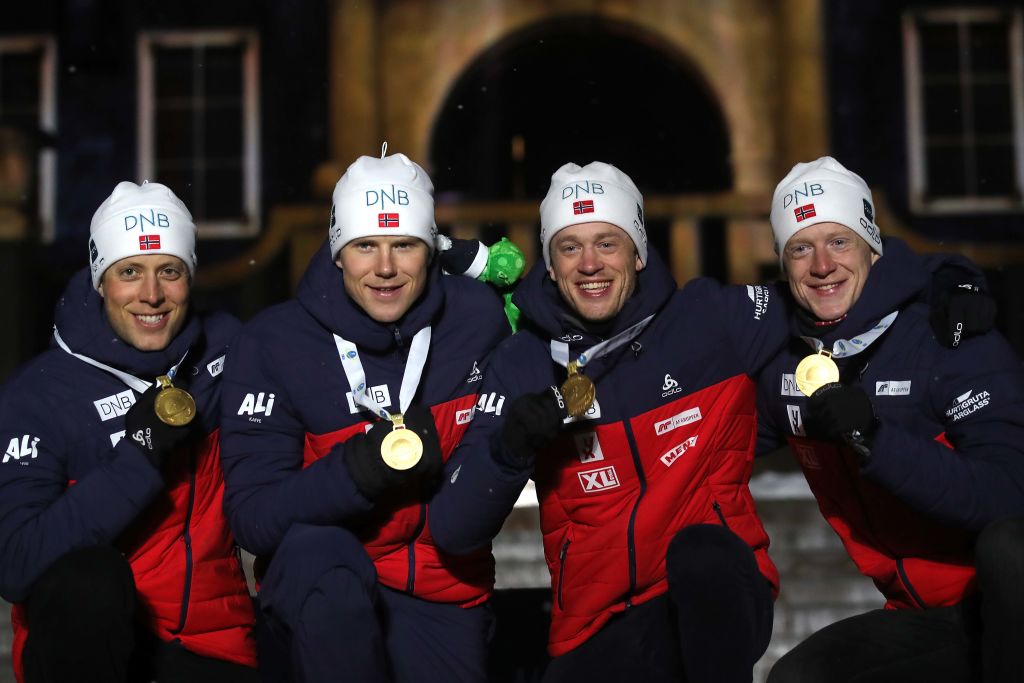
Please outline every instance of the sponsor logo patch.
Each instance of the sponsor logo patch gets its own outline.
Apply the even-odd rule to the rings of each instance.
[[[621,486],[620,485],[614,466],[606,467],[577,473],[582,487],[585,493],[593,493]]]
[[[669,374],[665,374],[662,389],[662,398],[667,397],[674,394],[681,393],[682,389],[678,387],[678,382]]]
[[[391,402],[389,390],[386,384],[372,386],[367,390],[367,394],[381,405],[386,406],[390,406]],[[346,397],[348,402],[350,413],[354,414],[359,412],[363,409],[355,403],[352,392],[347,392]]]
[[[987,406],[991,400],[990,393],[985,390],[980,391],[976,393],[972,389],[955,398],[956,404],[945,412],[946,417],[951,418],[954,422],[958,421]]]
[[[126,430],[122,430],[117,432],[111,433],[109,436],[111,443],[112,447],[116,446],[119,441],[124,438],[126,434]]]
[[[805,436],[805,432],[799,405],[787,404],[787,414],[792,433],[798,436]]]
[[[754,305],[754,319],[759,320],[766,311],[770,298],[770,292],[767,287],[760,285],[747,285],[746,288],[748,296]]]
[[[496,416],[502,415],[502,408],[506,397],[495,392],[480,395],[477,401],[475,412],[487,414],[492,413]]]
[[[3,456],[2,463],[6,463],[11,460],[18,461],[25,457],[26,462],[19,462],[19,464],[28,464],[27,460],[37,458],[38,454],[37,446],[41,438],[27,434],[20,437],[12,437]]]
[[[696,445],[699,436],[694,435],[671,449],[665,453],[660,458],[661,462],[667,467],[669,467],[688,450]]]
[[[876,381],[876,396],[902,396],[909,395],[911,390],[911,380],[899,381],[887,380],[889,381]]]
[[[685,425],[693,423],[703,419],[699,406],[677,414],[665,420],[661,421],[655,423],[654,428],[656,434],[661,435],[665,434]]]
[[[478,367],[478,362],[474,361],[470,374],[466,381],[467,384],[479,381],[482,379],[482,374]]]
[[[579,460],[582,464],[604,460],[603,453],[596,432],[591,431],[574,435],[574,439]]]
[[[457,425],[461,425],[470,423],[473,420],[474,408],[455,411],[455,421]]]
[[[601,418],[601,410],[599,402],[595,399],[593,404],[581,417],[573,417],[571,416],[567,417],[563,420],[563,424],[568,424],[576,422],[597,419]]]
[[[218,358],[210,362],[207,366],[207,370],[211,377],[215,377],[222,373],[224,366],[225,356],[223,355]]]
[[[802,397],[803,393],[799,389],[796,383],[794,374],[782,373],[781,389],[781,396]]]
[[[128,410],[135,402],[135,397],[132,389],[127,389],[119,393],[102,398],[93,402],[102,422],[125,414]]]
[[[267,417],[271,416],[274,404],[275,394],[263,392],[246,394],[237,412],[239,416],[246,415],[250,416],[250,421],[260,422],[261,418],[253,417],[256,415],[263,415]]]

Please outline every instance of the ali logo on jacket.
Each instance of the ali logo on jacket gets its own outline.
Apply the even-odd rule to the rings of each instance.
[[[41,439],[27,434],[20,437],[12,437],[2,459],[2,463],[6,463],[11,460],[20,461],[21,458],[28,458],[35,459],[38,455],[37,445]],[[19,464],[29,464],[27,462],[19,462]]]
[[[249,421],[260,423],[262,418],[254,417],[257,413],[268,417],[272,414],[275,394],[271,393],[260,392],[258,393],[247,393],[236,415],[249,415]]]

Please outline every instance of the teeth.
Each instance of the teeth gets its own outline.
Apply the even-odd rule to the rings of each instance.
[[[610,283],[604,282],[598,283],[583,283],[579,286],[585,290],[593,290],[604,289],[611,285]]]
[[[145,324],[156,324],[163,318],[163,314],[145,315],[137,314],[136,316],[139,320]]]
[[[815,288],[823,291],[830,291],[834,289],[839,286],[839,283],[834,283],[832,284],[819,286]]]

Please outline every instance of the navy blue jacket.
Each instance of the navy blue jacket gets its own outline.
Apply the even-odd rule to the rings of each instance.
[[[175,383],[191,392],[197,403],[197,443],[170,457],[162,474],[124,435],[124,415],[138,396],[120,380],[54,346],[18,369],[0,390],[0,593],[13,603],[28,598],[33,582],[57,559],[72,550],[95,545],[115,545],[125,553],[136,575],[136,586],[155,632],[166,640],[178,638],[194,652],[254,665],[251,607],[235,549],[219,501],[222,488],[217,449],[219,378],[228,343],[240,326],[227,315],[191,316],[167,349],[141,352],[117,337],[105,318],[102,299],[93,288],[88,268],[75,274],[56,306],[55,323],[61,336],[71,350],[149,381],[164,374],[188,352]]]
[[[450,552],[466,552],[488,546],[530,475],[536,479],[546,557],[551,573],[554,601],[549,651],[558,656],[581,644],[627,604],[639,604],[666,591],[664,559],[669,540],[685,525],[700,523],[726,524],[753,548],[763,574],[777,588],[777,573],[766,552],[768,541],[747,488],[756,434],[754,382],[748,377],[774,356],[788,337],[785,319],[775,305],[776,293],[771,287],[725,287],[705,278],[692,281],[680,292],[660,258],[651,251],[647,267],[639,273],[637,288],[603,336],[607,339],[654,313],[654,319],[634,341],[588,364],[584,373],[597,384],[595,407],[579,420],[572,420],[537,459],[536,470],[510,467],[500,436],[508,406],[519,396],[563,382],[566,370],[551,359],[551,341],[567,341],[574,357],[600,340],[574,322],[542,262],[535,265],[513,297],[527,322],[491,357],[472,426],[446,468],[446,483],[432,504],[431,531],[438,544]]]
[[[888,239],[884,255],[873,265],[860,297],[843,321],[820,337],[828,349],[839,338],[850,338],[867,330],[892,311],[900,311],[893,325],[862,353],[838,360],[843,383],[861,386],[870,397],[880,424],[866,466],[850,451],[803,437],[806,400],[791,379],[797,363],[812,350],[802,339],[794,302],[787,291],[783,298],[791,312],[793,342],[762,374],[758,390],[761,417],[759,452],[768,452],[788,439],[826,518],[840,535],[853,559],[896,607],[922,607],[958,603],[973,582],[972,534],[995,519],[1024,513],[1024,368],[1005,340],[995,331],[965,340],[953,351],[935,340],[928,322],[928,307],[918,299],[931,277],[926,259],[914,255],[902,241]]]
[[[242,546],[259,555],[270,556],[293,523],[343,525],[361,537],[385,585],[436,601],[465,604],[485,598],[492,585],[489,554],[462,560],[464,575],[457,576],[439,555],[425,530],[426,505],[414,502],[373,504],[358,491],[344,462],[346,440],[378,418],[354,403],[333,337],[335,332],[357,345],[371,391],[388,391],[392,411],[398,411],[398,397],[410,341],[427,324],[432,328],[430,351],[414,401],[432,408],[445,458],[450,454],[471,418],[485,357],[509,332],[498,296],[487,286],[470,278],[442,276],[436,262],[431,265],[427,287],[403,318],[391,325],[375,322],[345,292],[342,271],[334,264],[326,244],[314,257],[298,288],[297,298],[262,312],[245,326],[227,369],[223,405],[223,462],[227,486],[225,502],[233,528]]]

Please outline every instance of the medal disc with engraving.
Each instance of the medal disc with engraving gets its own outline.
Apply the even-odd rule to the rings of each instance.
[[[573,417],[580,417],[590,409],[594,402],[596,395],[596,388],[591,379],[581,374],[570,374],[560,387],[561,392],[565,400],[568,414]]]
[[[829,355],[820,353],[807,356],[801,360],[795,371],[794,379],[799,390],[807,396],[811,396],[817,389],[826,384],[840,381],[840,375],[838,367]]]
[[[196,412],[196,405],[194,399],[187,391],[173,386],[168,376],[162,376],[157,379],[157,385],[161,388],[155,397],[154,406],[154,412],[161,421],[172,426],[183,426],[188,424],[194,419]]]
[[[396,426],[390,433],[386,435],[381,444],[381,452],[382,458],[387,465],[393,469],[402,471],[410,469],[420,461],[423,451],[422,442],[418,434],[408,428]]]

